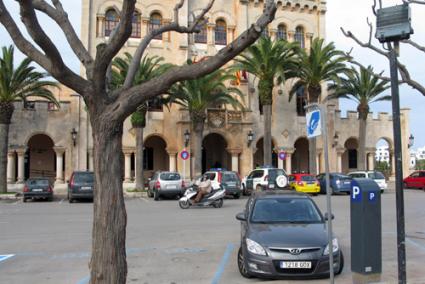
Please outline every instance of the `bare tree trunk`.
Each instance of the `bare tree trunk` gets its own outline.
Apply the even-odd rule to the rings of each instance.
[[[126,283],[127,270],[126,253],[126,230],[127,218],[123,195],[122,181],[123,161],[122,145],[123,123],[110,121],[104,117],[91,117],[93,129],[94,151],[95,184],[94,195],[94,210],[92,240],[92,254],[90,263],[91,275],[90,284],[105,283],[123,284]]]
[[[136,147],[135,162],[136,166],[135,169],[136,189],[144,189],[144,174],[143,165],[144,161],[143,160],[143,147],[144,149],[143,134],[144,128],[142,127],[137,127],[135,128],[136,134]]]
[[[9,128],[10,124],[4,124],[0,123],[0,193],[6,193],[7,191],[7,164],[8,146],[8,142]]]
[[[271,165],[272,163],[272,154],[271,129],[272,109],[272,105],[270,104],[268,105],[263,105],[264,117],[264,128],[263,147],[263,151],[264,155],[263,160],[264,165]]]
[[[317,141],[316,138],[310,138],[308,139],[309,143],[309,173],[313,175],[318,175],[317,170],[316,155],[317,157],[316,145]]]
[[[194,134],[192,137],[192,144],[191,142],[194,159],[193,171],[194,177],[196,177],[202,174],[202,143],[203,137],[204,123],[203,121],[201,122],[193,122],[193,127],[192,131]]]
[[[366,132],[367,120],[363,119],[359,119],[359,149],[358,158],[359,156],[358,163],[358,167],[357,165],[358,170],[367,170],[366,163],[366,151],[365,147],[366,141]]]

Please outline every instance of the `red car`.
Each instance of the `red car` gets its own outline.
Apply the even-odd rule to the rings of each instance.
[[[403,184],[404,188],[416,188],[423,189],[425,192],[425,171],[416,171],[409,176],[403,180]]]

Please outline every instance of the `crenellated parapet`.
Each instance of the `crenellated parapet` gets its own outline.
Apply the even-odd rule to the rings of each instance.
[[[285,10],[302,12],[306,13],[310,13],[319,12],[323,14],[327,12],[326,5],[326,1],[320,0],[277,0],[276,2],[278,6],[279,9]],[[247,3],[251,2],[255,5],[263,4],[264,0],[240,0],[241,3]]]

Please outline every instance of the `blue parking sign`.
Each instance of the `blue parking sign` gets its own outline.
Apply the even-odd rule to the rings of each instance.
[[[378,192],[376,191],[372,191],[368,192],[368,201],[371,203],[375,203],[377,200]]]
[[[352,181],[351,190],[351,201],[354,202],[361,202],[362,198],[362,191],[358,183],[354,181]]]

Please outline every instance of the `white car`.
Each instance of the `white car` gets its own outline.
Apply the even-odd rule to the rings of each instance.
[[[273,168],[267,167],[262,167],[253,170],[246,178],[243,184],[245,188],[244,190],[246,194],[250,194],[253,191],[271,190],[276,189],[281,189],[285,188],[288,184],[288,180],[286,172],[282,169]]]
[[[381,190],[381,193],[383,193],[388,187],[385,177],[381,172],[377,171],[354,171],[356,172],[352,172],[348,173],[348,177],[349,176],[352,178],[367,178],[372,179],[377,183]]]

